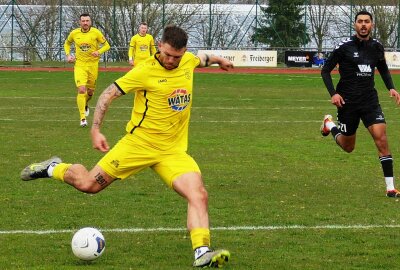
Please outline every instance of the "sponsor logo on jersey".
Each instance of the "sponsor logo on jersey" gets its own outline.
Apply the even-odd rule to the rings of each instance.
[[[357,76],[362,77],[368,77],[372,76],[372,69],[370,65],[358,65],[359,71],[361,72],[357,72]]]
[[[191,95],[187,90],[183,89],[176,89],[169,95],[168,100],[168,104],[171,108],[172,110],[177,111],[182,111],[190,104],[191,96]]]
[[[354,58],[358,58],[359,56],[358,52],[354,52],[353,56]]]
[[[147,51],[148,50],[148,46],[146,45],[141,45],[140,47],[140,51]]]
[[[91,47],[90,44],[85,43],[82,43],[81,45],[80,43],[80,47],[81,51],[85,52],[89,51],[90,47]]]
[[[358,65],[360,71],[363,72],[372,72],[372,70],[370,66],[371,65]]]

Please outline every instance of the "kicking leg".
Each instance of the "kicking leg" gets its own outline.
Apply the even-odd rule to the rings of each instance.
[[[115,179],[104,172],[99,166],[95,166],[90,172],[82,164],[74,164],[62,163],[61,159],[57,157],[53,157],[45,161],[31,164],[22,170],[21,175],[21,179],[25,181],[34,180],[40,178],[47,178],[51,177],[58,180],[63,181],[81,191],[88,193],[97,193],[112,183]]]
[[[207,266],[214,267],[222,267],[228,260],[230,256],[229,251],[223,249],[214,251],[210,248],[210,236],[208,210],[208,194],[204,186],[200,173],[194,172],[188,173],[179,176],[173,183],[173,187],[175,191],[185,198],[188,202],[187,223],[187,227],[190,232],[192,242],[192,246],[195,253],[195,260],[192,266],[199,267],[203,267]]]

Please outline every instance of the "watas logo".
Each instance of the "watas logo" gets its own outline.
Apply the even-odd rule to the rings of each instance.
[[[187,90],[183,89],[176,89],[169,95],[168,99],[168,103],[172,110],[177,111],[182,111],[189,105],[191,97],[191,93],[190,95]]]
[[[80,47],[81,51],[86,52],[90,50],[91,45],[87,43],[84,43],[80,44]]]

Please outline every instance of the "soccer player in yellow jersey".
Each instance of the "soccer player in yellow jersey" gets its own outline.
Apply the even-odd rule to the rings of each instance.
[[[149,57],[155,54],[156,50],[154,42],[153,36],[147,33],[148,27],[146,23],[142,22],[139,27],[139,32],[131,38],[129,46],[128,54],[129,58],[129,64],[133,66],[137,66],[138,64],[142,62]]]
[[[109,50],[110,46],[102,33],[97,29],[91,26],[92,25],[90,15],[86,13],[81,15],[80,16],[80,28],[77,28],[71,31],[64,44],[65,54],[69,63],[75,63],[74,68],[74,79],[78,91],[77,96],[77,105],[80,117],[80,126],[85,127],[87,126],[87,122],[86,118],[89,114],[88,102],[93,96],[98,76],[98,65],[101,54]],[[71,44],[74,43],[75,49],[75,57],[71,53]]]
[[[82,165],[78,164],[63,163],[60,158],[54,157],[42,162],[29,165],[21,173],[21,180],[29,180],[50,177],[63,181],[81,191],[88,193],[97,193],[105,188],[117,179],[124,179],[146,168],[151,168],[160,176],[167,185],[187,200],[188,205],[187,216],[187,224],[195,256],[193,266],[198,267],[222,267],[231,255],[226,249],[212,250],[210,246],[210,236],[208,210],[208,194],[203,183],[201,172],[196,162],[187,152],[189,120],[193,97],[193,84],[194,68],[203,67],[213,64],[218,64],[222,70],[229,70],[234,67],[231,62],[224,58],[212,55],[200,54],[196,56],[187,51],[187,33],[179,27],[171,25],[164,29],[163,35],[158,47],[159,51],[152,57],[148,58],[139,66],[134,68],[105,89],[99,98],[96,107],[91,132],[92,142],[94,148],[106,153],[96,166],[89,171]],[[106,113],[113,100],[131,92],[135,94],[131,118],[126,127],[126,135],[110,150],[106,137],[100,131]]]

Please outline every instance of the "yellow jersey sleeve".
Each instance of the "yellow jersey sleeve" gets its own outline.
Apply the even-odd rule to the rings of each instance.
[[[150,34],[150,55],[154,55],[156,53],[156,49],[154,39]]]
[[[133,36],[130,41],[129,45],[128,54],[129,60],[132,60],[133,58],[133,57],[135,46],[134,36]]]

